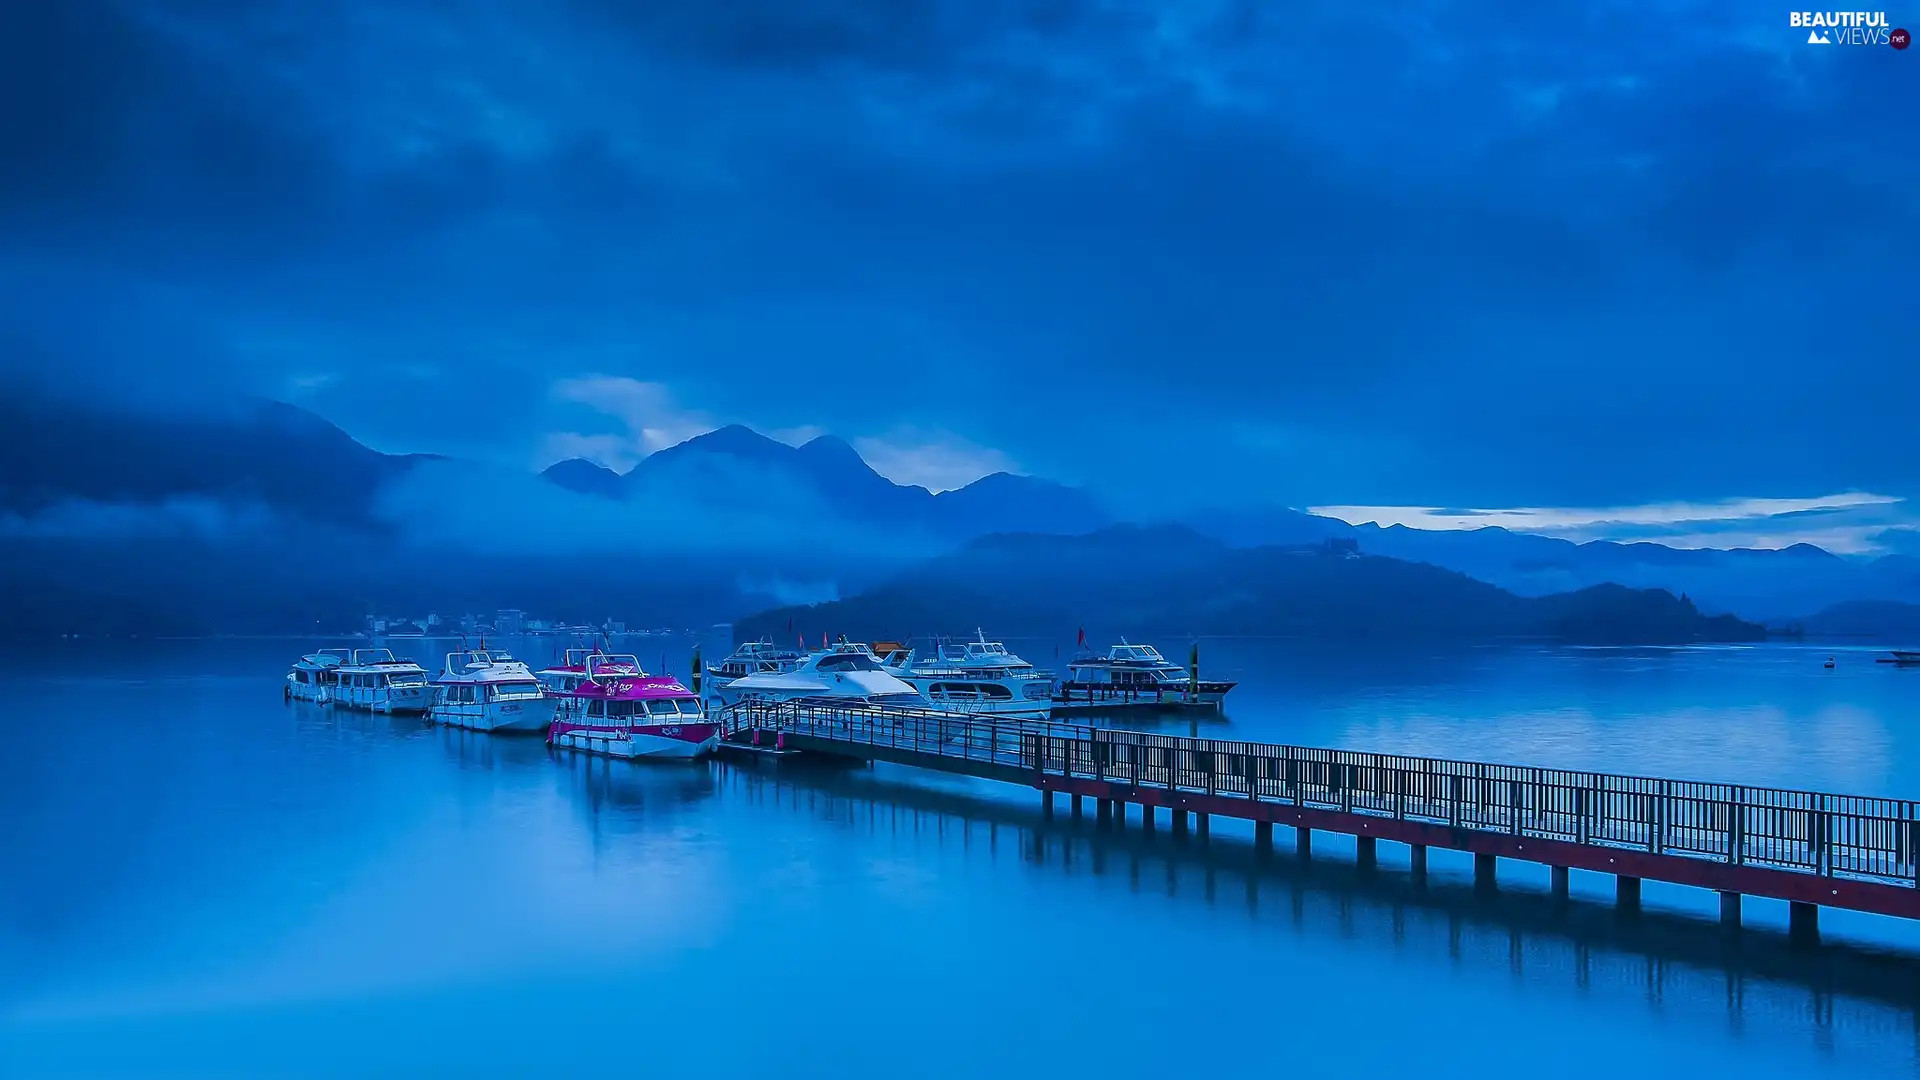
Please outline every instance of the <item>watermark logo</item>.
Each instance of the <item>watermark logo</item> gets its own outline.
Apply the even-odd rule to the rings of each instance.
[[[1794,11],[1789,13],[1790,27],[1808,30],[1807,43],[1814,45],[1891,45],[1897,49],[1905,49],[1910,42],[1910,36],[1906,30],[1893,27],[1884,11]]]

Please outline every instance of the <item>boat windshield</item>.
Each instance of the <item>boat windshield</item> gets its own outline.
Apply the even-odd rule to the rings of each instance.
[[[388,674],[386,684],[390,687],[418,687],[425,686],[427,682],[424,672],[401,672]]]
[[[829,671],[857,671],[880,670],[880,666],[871,656],[861,653],[842,653],[822,657],[816,665],[818,670]]]

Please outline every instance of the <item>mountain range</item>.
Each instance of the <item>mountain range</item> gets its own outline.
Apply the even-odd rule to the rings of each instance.
[[[561,461],[538,476],[423,455],[382,455],[314,414],[280,402],[233,402],[201,415],[96,407],[18,393],[0,395],[0,583],[16,598],[14,623],[41,630],[179,623],[180,632],[305,626],[387,604],[537,607],[556,617],[602,618],[615,609],[654,621],[711,622],[769,606],[860,595],[926,566],[951,571],[941,558],[985,537],[1083,535],[1145,517],[1047,479],[999,473],[939,494],[881,477],[845,441],[824,436],[796,448],[735,425],[654,453],[624,475],[583,460]],[[1258,577],[1269,549],[1351,539],[1363,555],[1451,570],[1524,599],[1574,595],[1603,584],[1685,593],[1698,608],[1786,624],[1846,603],[1920,601],[1920,561],[1908,556],[1845,560],[1804,544],[1778,551],[1683,550],[1655,544],[1577,543],[1497,529],[1439,532],[1349,524],[1284,508],[1255,506],[1183,514],[1135,537],[1173,565],[1204,547],[1204,559]],[[1868,609],[1844,607],[1818,624],[1840,634]],[[1036,565],[1052,565],[1056,551],[1035,551]],[[1208,614],[1207,610],[1160,612],[1165,619]],[[1530,633],[1516,614],[1505,627]]]
[[[1332,545],[1316,547],[1233,547],[1180,526],[1116,526],[1085,535],[995,535],[972,542],[856,596],[834,602],[774,609],[735,623],[736,639],[846,633],[860,640],[971,632],[977,623],[1007,634],[1057,634],[1063,626],[1087,626],[1100,641],[1119,635],[1194,634],[1289,636],[1379,642],[1431,639],[1455,641],[1531,640],[1619,644],[1664,644],[1760,640],[1765,628],[1730,616],[1705,616],[1686,597],[1607,584],[1565,594],[1527,598],[1434,565],[1359,554]]]
[[[949,542],[1014,529],[1066,534],[1091,531],[1112,521],[1096,500],[1084,491],[1047,480],[1002,472],[993,473],[958,489],[935,493],[922,486],[896,484],[873,470],[852,446],[837,437],[823,435],[794,448],[740,425],[716,429],[650,455],[624,475],[582,458],[557,462],[542,474],[549,482],[571,491],[624,502],[703,491],[724,499],[764,499],[782,490],[806,490],[833,514],[864,527],[914,530]]]

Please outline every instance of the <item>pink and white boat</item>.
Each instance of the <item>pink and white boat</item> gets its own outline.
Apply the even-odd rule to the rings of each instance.
[[[609,655],[592,652],[581,658],[578,682],[561,693],[563,708],[549,728],[548,744],[624,758],[693,759],[712,752],[719,743],[720,727],[709,719],[698,696],[672,676],[647,674],[632,655]]]

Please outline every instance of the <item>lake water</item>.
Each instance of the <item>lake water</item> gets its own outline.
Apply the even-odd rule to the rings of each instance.
[[[1648,883],[1641,920],[1616,918],[1607,879],[1575,874],[1572,912],[1547,903],[1545,869],[1501,864],[1502,895],[1474,897],[1468,860],[1437,851],[1424,890],[1406,880],[1404,850],[1383,844],[1377,873],[1359,873],[1335,837],[1319,837],[1312,866],[1252,857],[1246,829],[1218,822],[1211,849],[1041,815],[1032,791],[889,768],[761,772],[720,763],[662,767],[551,753],[538,738],[491,737],[280,701],[285,664],[311,643],[243,641],[50,648],[0,664],[0,1074],[10,1078],[641,1075],[881,1077],[1293,1075],[1854,1076],[1919,1073],[1911,963],[1870,952],[1920,950],[1920,929],[1890,920],[1823,911],[1827,948],[1797,957],[1775,939],[1785,906],[1748,900],[1749,942],[1729,946],[1711,921],[1713,896]],[[1824,649],[1340,651],[1272,643],[1204,642],[1204,670],[1241,679],[1227,717],[1201,733],[1373,750],[1920,797],[1920,672],[1873,664],[1871,651]],[[688,642],[635,647],[683,672]],[[1031,660],[1052,662],[1052,642],[1015,642]],[[423,663],[443,648],[412,642]]]

